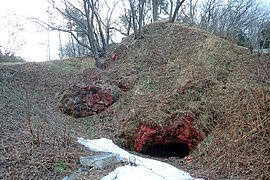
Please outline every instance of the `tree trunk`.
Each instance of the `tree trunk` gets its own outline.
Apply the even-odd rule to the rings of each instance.
[[[158,19],[158,0],[152,0],[152,8],[153,22],[157,21]]]
[[[170,8],[169,21],[172,17],[173,11],[173,0],[170,0],[170,6],[171,4]]]
[[[74,41],[73,36],[70,35],[70,37],[72,45],[72,49],[73,57],[76,57],[76,50]],[[77,46],[79,46],[78,44]]]
[[[96,11],[95,13],[94,11],[96,19],[97,20],[99,33],[101,38],[102,46],[103,53],[106,54],[107,46],[107,42],[106,42],[104,34],[102,28],[101,22],[99,17]],[[107,35],[109,35],[108,33]]]
[[[180,3],[180,0],[177,0],[176,8],[175,8],[172,18],[171,17],[170,22],[173,23],[176,19],[176,17],[181,6],[184,2],[186,0],[182,0]]]
[[[134,5],[132,1],[133,0],[129,0],[131,10],[132,20],[134,32],[134,38],[137,39],[138,37],[137,29],[136,24],[136,15]]]
[[[61,38],[61,32],[62,31],[58,30],[58,33],[59,37],[58,35],[59,41],[59,58],[62,59],[63,59],[64,53],[63,52],[63,48]]]
[[[190,22],[193,26],[194,23],[194,13],[193,4],[192,0],[190,0],[189,8]]]
[[[138,38],[141,39],[143,37],[142,30],[143,23],[144,13],[143,14],[145,0],[140,0],[139,3],[139,31]]]
[[[132,20],[132,16],[130,11],[128,11],[128,15],[127,19],[128,23],[127,31],[127,35],[130,35],[131,24]]]
[[[91,4],[92,3],[91,5],[89,0],[83,0],[84,4],[84,8],[86,13],[87,22],[87,26],[88,34],[87,34],[90,44],[91,45],[95,60],[95,63],[97,67],[101,67],[101,63],[99,59],[98,51],[97,46],[95,40],[93,28],[93,15],[92,15],[90,20],[90,6],[92,6],[92,12],[93,10],[93,4],[94,6],[93,0],[91,0]]]

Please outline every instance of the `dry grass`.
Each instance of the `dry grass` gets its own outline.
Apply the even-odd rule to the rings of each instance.
[[[190,166],[184,166],[194,175],[211,179],[268,179],[270,171],[269,167],[270,151],[269,147],[270,117],[270,63],[269,56],[263,56],[251,55],[248,49],[242,48],[201,30],[181,24],[155,23],[144,27],[144,38],[140,40],[135,40],[130,36],[122,43],[126,47],[125,56],[109,64],[107,68],[99,72],[103,81],[113,84],[123,77],[138,77],[133,89],[122,94],[121,98],[104,112],[89,118],[78,119],[68,118],[59,112],[57,108],[58,99],[63,91],[68,89],[70,83],[88,83],[87,74],[91,70],[81,71],[87,67],[93,67],[91,63],[80,59],[69,61],[45,63],[40,65],[30,64],[15,66],[4,66],[5,71],[1,71],[1,87],[7,87],[3,80],[11,86],[3,91],[2,102],[6,102],[1,110],[5,113],[1,119],[1,129],[0,134],[2,138],[1,161],[1,175],[5,178],[58,178],[68,171],[77,166],[76,158],[80,156],[78,152],[85,153],[83,148],[74,143],[74,137],[85,134],[89,137],[106,137],[115,139],[121,146],[126,142],[120,138],[123,133],[131,137],[138,125],[143,122],[159,125],[170,122],[179,121],[182,112],[191,111],[196,114],[196,121],[194,126],[206,137],[191,154],[196,158]],[[68,169],[62,172],[53,171],[57,163],[68,165]],[[183,165],[180,161],[174,159],[171,163],[179,168]],[[88,178],[94,178],[91,172]],[[26,103],[34,104],[31,108]],[[19,96],[20,101],[14,94]]]
[[[146,26],[144,30],[144,38],[140,40],[133,40],[131,36],[124,42],[127,47],[127,56],[114,63],[105,72],[115,79],[135,73],[139,78],[135,88],[126,93],[119,102],[105,112],[100,120],[102,123],[117,127],[111,137],[124,135],[132,137],[135,130],[139,124],[144,122],[152,124],[161,125],[170,121],[178,121],[178,118],[171,119],[172,115],[178,112],[193,111],[197,116],[195,125],[206,138],[192,154],[196,159],[193,165],[193,169],[203,166],[204,171],[197,170],[199,176],[203,176],[212,179],[244,179],[248,178],[255,179],[266,179],[269,175],[269,167],[270,151],[269,147],[270,91],[270,65],[269,56],[259,56],[250,54],[249,50],[241,47],[203,31],[180,24],[157,23]],[[125,142],[119,140],[120,144]]]
[[[219,108],[224,110],[223,116],[216,127],[213,128],[207,138],[196,148],[198,149],[193,153],[198,156],[201,162],[206,165],[208,169],[205,175],[216,178],[245,179],[245,178],[258,179],[267,179],[269,176],[269,154],[270,150],[269,143],[270,145],[269,134],[269,123],[270,91],[256,87],[244,90],[242,88],[238,88],[228,97],[224,100],[223,104],[228,106],[229,103],[231,107],[221,106]]]
[[[80,156],[93,154],[76,143],[76,137],[85,134],[84,130],[84,126],[77,123],[72,118],[64,116],[58,111],[57,106],[58,101],[55,97],[62,90],[68,88],[68,83],[81,68],[78,61],[70,61],[61,62],[59,61],[44,63],[3,64],[0,67],[0,95],[0,134],[1,138],[0,159],[0,179],[60,179],[66,174],[78,168],[79,164],[78,160]]]

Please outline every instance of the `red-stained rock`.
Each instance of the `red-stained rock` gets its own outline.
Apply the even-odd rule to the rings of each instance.
[[[76,118],[89,116],[99,112],[103,111],[111,105],[118,100],[120,94],[111,87],[104,87],[96,85],[92,85],[81,87],[74,85],[73,87],[69,89],[69,91],[64,94],[63,97],[60,102],[61,102],[60,109],[62,112],[75,117]]]
[[[122,79],[118,80],[117,85],[121,90],[125,92],[131,90],[137,82],[138,81],[138,77],[136,76],[125,76],[127,77],[122,77],[120,78]]]
[[[144,124],[143,124],[138,128],[138,132],[137,132],[134,140],[135,144],[134,145],[135,151],[140,152],[145,148],[143,147],[147,144],[145,143],[153,143],[153,138],[155,134],[156,136],[156,132],[157,132],[155,128],[149,127],[148,125]]]
[[[118,87],[122,90],[126,92],[127,91],[131,89],[130,86],[129,81],[126,79],[122,79],[118,81]]]
[[[184,117],[182,122],[165,125],[163,126],[145,124],[141,124],[137,129],[134,136],[131,139],[131,141],[134,141],[134,145],[133,149],[137,152],[145,152],[152,148],[153,146],[158,145],[166,145],[178,143],[185,144],[188,146],[190,152],[191,151],[195,148],[197,144],[203,140],[203,138],[201,134],[193,127],[193,123],[192,123],[195,117],[194,113],[188,112]]]
[[[126,45],[122,44],[118,46],[109,54],[109,55],[106,60],[105,64],[103,65],[105,69],[107,67],[115,61],[119,60],[120,59],[126,55],[127,48]]]

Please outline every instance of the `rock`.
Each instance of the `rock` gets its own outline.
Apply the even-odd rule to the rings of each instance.
[[[76,118],[84,117],[92,115],[95,113],[98,113],[103,111],[118,100],[120,95],[120,91],[118,91],[115,87],[107,85],[105,85],[101,83],[97,84],[98,83],[93,83],[92,85],[84,86],[82,87],[77,85],[73,85],[68,91],[65,91],[65,94],[61,96],[60,105],[59,107],[62,112],[69,115],[73,116]]]
[[[88,172],[89,169],[84,167],[80,167],[80,168],[71,174],[67,176],[66,175],[63,179],[62,177],[62,180],[75,180],[81,175]]]
[[[111,65],[114,61],[116,61],[124,57],[125,55],[126,57],[127,51],[127,46],[125,44],[121,44],[115,48],[109,55],[106,59],[106,61],[104,65],[103,64],[104,68],[106,68]]]
[[[183,117],[182,121],[176,122],[171,124],[167,124],[162,126],[143,123],[139,125],[135,133],[132,137],[126,137],[126,144],[128,149],[132,149],[137,152],[138,152],[152,156],[169,157],[171,156],[184,158],[189,155],[189,152],[193,150],[197,145],[200,142],[204,139],[200,133],[193,127],[193,122],[195,115],[191,112],[187,112]],[[132,145],[132,148],[127,146]]]
[[[118,163],[120,163],[120,159],[119,155],[111,153],[107,153],[99,155],[96,156],[92,156],[80,157],[80,164],[84,166],[88,166],[93,167],[96,169],[100,169],[101,170],[114,165]]]
[[[125,76],[127,77],[122,77],[120,78],[122,79],[118,80],[117,85],[121,90],[125,92],[131,90],[137,82],[138,80],[138,76]]]

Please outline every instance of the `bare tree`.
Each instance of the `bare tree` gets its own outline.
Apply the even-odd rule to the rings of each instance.
[[[178,12],[180,8],[185,1],[186,0],[180,0],[182,1],[178,0],[177,1],[176,6],[172,16],[169,21],[171,23],[173,23],[176,19]]]
[[[93,25],[95,11],[94,8],[94,4],[93,0],[89,1],[91,0],[83,0],[83,5],[86,18],[87,22],[87,36],[90,43],[90,45],[95,56],[96,64],[97,67],[101,67],[99,66],[101,65],[99,59],[97,43],[95,37],[93,29],[94,29],[94,23]]]
[[[60,8],[63,6],[56,4],[54,0],[48,0],[55,11],[53,14],[58,13],[64,17],[69,22],[66,24],[59,24],[56,20],[50,23],[44,22],[38,19],[34,19],[37,23],[50,30],[56,30],[69,33],[71,36],[71,42],[76,41],[77,54],[81,54],[83,52],[87,52],[94,56],[97,67],[101,66],[100,60],[100,56],[105,55],[106,53],[107,46],[111,37],[111,33],[109,32],[113,29],[110,28],[112,20],[112,15],[117,2],[116,2],[112,8],[105,2],[97,0],[81,0],[75,1],[65,0],[61,0],[62,4],[65,8]],[[105,19],[100,13],[100,3],[105,4],[108,10]],[[72,43],[74,47],[75,43]]]
[[[256,19],[260,18],[259,12],[260,13],[259,9],[257,5],[254,1],[250,0],[228,0],[226,4],[220,0],[208,0],[203,6],[203,10],[202,10],[200,27],[212,32],[220,36],[227,37],[233,37],[234,32],[240,29],[245,31]]]
[[[218,16],[218,12],[222,4],[221,0],[207,0],[202,4],[200,16],[200,20],[199,27],[200,27],[209,31],[211,27],[215,25],[215,21],[218,21],[219,17]]]
[[[130,7],[132,20],[133,27],[134,33],[134,38],[137,39],[138,39],[137,26],[136,18],[137,20],[137,18],[135,10],[135,1],[133,0],[129,0]]]
[[[261,25],[259,37],[259,47],[263,49],[264,48],[270,48],[270,21],[267,21],[261,24]]]
[[[159,1],[157,0],[152,0],[152,10],[153,22],[157,21],[158,19],[158,9]]]
[[[112,8],[105,0],[105,4],[108,10],[107,9],[105,20],[102,20],[99,14],[96,15],[99,15],[100,21],[103,25],[105,30],[106,37],[105,39],[105,43],[107,46],[110,42],[111,38],[111,30],[119,30],[113,27],[112,26],[113,22],[112,21],[113,12],[115,11],[116,6],[119,2],[118,0],[114,2],[113,3]]]
[[[142,29],[144,16],[144,8],[145,0],[139,0],[139,23],[138,21],[139,26],[139,30],[138,37],[139,39],[143,37]]]
[[[198,6],[198,0],[190,0],[186,1],[186,2],[185,6],[181,6],[181,9],[179,13],[178,14],[177,19],[181,20],[182,21],[191,25],[197,25],[198,20],[197,19],[197,12],[199,11]]]
[[[267,19],[266,14],[270,14],[261,9],[255,1],[251,0],[230,0],[226,1],[218,0],[206,0],[202,5],[200,16],[199,27],[200,27],[217,35],[225,38],[235,42],[240,45],[249,47],[252,52],[252,49],[258,47],[259,28],[262,23],[264,19]]]
[[[24,30],[23,25],[18,22],[14,21],[7,21],[6,23],[5,29],[0,30],[5,33],[1,39],[0,46],[0,51],[6,56],[14,56],[16,52],[17,52],[22,48],[25,43],[25,41],[24,39],[20,37],[20,32],[23,32]]]
[[[130,7],[132,20],[133,29],[134,33],[134,37],[135,39],[139,39],[143,37],[142,32],[142,27],[144,23],[145,14],[145,0],[137,0],[139,1],[133,0],[129,0]],[[136,10],[138,10],[138,13],[136,13]],[[137,28],[138,26],[138,30]]]
[[[128,8],[125,0],[121,0],[121,6],[123,10],[123,13],[120,13],[118,20],[115,21],[113,25],[111,25],[109,29],[112,30],[114,30],[120,33],[121,35],[126,36],[130,35],[130,34],[132,30],[133,25],[132,14],[130,8],[130,1],[128,1]]]

